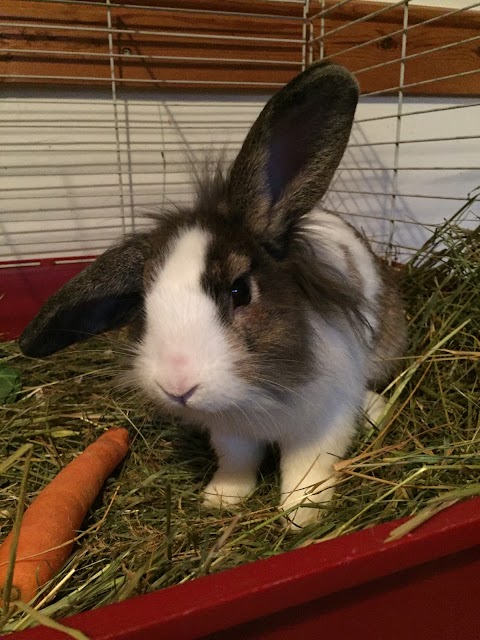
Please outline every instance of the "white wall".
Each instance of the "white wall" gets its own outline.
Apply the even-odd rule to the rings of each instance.
[[[132,93],[118,104],[120,146],[117,150],[112,102],[108,90],[41,90],[12,87],[0,103],[0,230],[6,240],[0,250],[0,258],[8,259],[54,255],[68,256],[101,251],[123,231],[132,229],[132,219],[142,224],[141,215],[145,210],[159,207],[168,200],[181,201],[190,200],[191,193],[186,154],[201,156],[204,148],[228,145],[231,154],[239,147],[249,127],[266,99],[255,98],[235,100],[212,96],[181,96]]]
[[[0,259],[85,255],[101,251],[124,230],[131,230],[133,218],[139,227],[143,211],[161,207],[168,200],[189,201],[190,191],[186,153],[200,158],[205,148],[217,149],[226,145],[231,158],[239,147],[250,125],[262,107],[266,97],[232,97],[207,95],[131,94],[118,104],[122,192],[120,186],[112,102],[106,90],[20,88],[12,86],[4,94],[0,104],[0,232],[2,236]],[[388,241],[393,230],[393,241],[405,247],[419,246],[430,230],[422,225],[439,223],[458,209],[471,191],[480,185],[480,139],[411,143],[403,143],[408,140],[480,135],[480,100],[409,99],[404,106],[397,183],[398,198],[392,197],[397,105],[395,99],[364,99],[359,106],[350,146],[324,205],[343,213],[379,242]],[[407,116],[409,112],[434,108],[470,104],[478,106]],[[471,206],[471,221],[480,213],[479,203]],[[122,220],[120,191],[123,195],[124,215]]]
[[[412,98],[405,101],[402,114],[397,174],[393,171],[394,163],[397,117],[354,124],[350,143],[339,173],[326,200],[326,205],[347,215],[347,219],[360,225],[370,237],[382,245],[377,247],[380,252],[389,239],[400,248],[398,254],[400,258],[404,248],[418,248],[432,232],[433,226],[449,218],[464,205],[470,194],[480,187],[480,100]],[[397,106],[393,99],[379,101],[367,100],[361,103],[357,112],[357,120],[397,114]],[[480,201],[471,205],[465,223],[478,224],[480,213]],[[395,197],[380,194],[399,194]],[[336,189],[350,193],[336,193]],[[476,136],[469,139],[459,139],[463,137]],[[444,110],[430,110],[460,107]]]

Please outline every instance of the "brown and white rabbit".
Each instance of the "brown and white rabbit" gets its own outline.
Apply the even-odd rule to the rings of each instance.
[[[288,510],[291,527],[301,527],[316,519],[322,510],[314,507],[331,499],[335,477],[332,464],[346,454],[361,413],[369,404],[372,417],[381,410],[381,399],[373,392],[390,378],[405,347],[405,323],[400,296],[386,267],[375,257],[364,239],[338,216],[325,212],[318,206],[343,155],[349,137],[358,98],[358,84],[342,66],[322,63],[309,67],[270,99],[251,129],[230,171],[225,176],[219,170],[198,186],[194,206],[159,215],[154,229],[128,238],[106,252],[48,300],[19,340],[24,354],[41,357],[87,337],[136,321],[138,338],[131,376],[159,406],[208,430],[219,466],[203,495],[207,506],[233,505],[243,500],[255,488],[257,471],[267,444],[278,443],[281,456],[281,507]]]

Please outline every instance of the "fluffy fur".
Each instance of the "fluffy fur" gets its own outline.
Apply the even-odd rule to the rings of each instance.
[[[358,87],[348,72],[336,65],[317,64],[297,77],[269,101],[248,135],[236,161],[225,176],[219,169],[199,184],[194,207],[159,215],[153,232],[130,238],[109,251],[53,296],[20,340],[23,351],[30,355],[43,355],[78,339],[135,320],[137,341],[131,376],[157,405],[207,430],[218,459],[218,469],[203,493],[206,506],[233,506],[248,496],[255,488],[257,471],[267,444],[277,443],[281,454],[281,508],[287,510],[289,524],[295,529],[315,520],[322,513],[318,506],[331,498],[336,478],[332,463],[344,456],[363,410],[374,421],[380,418],[386,406],[376,391],[393,374],[406,341],[401,300],[391,275],[373,253],[363,237],[337,216],[317,207],[341,158],[348,139],[358,96]]]
[[[303,242],[291,255],[292,264],[286,269],[253,243],[238,244],[236,233],[209,231],[194,224],[185,226],[179,222],[179,230],[165,248],[163,261],[147,290],[145,302],[146,324],[133,369],[152,399],[174,413],[209,430],[220,466],[205,491],[204,503],[209,506],[232,506],[247,496],[255,487],[257,470],[267,444],[275,442],[281,449],[282,508],[289,509],[292,527],[302,526],[322,513],[308,504],[329,501],[335,480],[332,464],[343,457],[354,433],[361,408],[366,409],[371,419],[378,419],[384,408],[380,398],[367,389],[380,322],[379,298],[384,285],[375,257],[355,231],[338,217],[316,208],[305,217],[305,225],[297,235],[310,238],[306,254],[312,278],[316,269],[329,271],[328,279],[345,283],[352,314],[347,314],[335,295],[332,300],[317,300],[313,294],[306,296],[305,285],[297,278]],[[223,308],[221,294],[244,270],[250,270],[254,294],[249,305],[229,315]],[[197,389],[184,406],[172,401],[163,390],[179,395],[193,387]],[[317,282],[316,297],[322,292]]]

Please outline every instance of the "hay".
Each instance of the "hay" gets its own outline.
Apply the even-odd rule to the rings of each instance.
[[[398,400],[393,411],[381,427],[360,431],[347,460],[338,465],[342,472],[336,499],[326,507],[322,522],[294,536],[282,529],[276,509],[277,487],[273,464],[265,466],[261,487],[237,519],[229,512],[208,513],[201,509],[199,496],[206,477],[213,471],[214,459],[206,441],[200,434],[187,432],[166,419],[152,419],[143,402],[115,385],[114,378],[126,346],[121,335],[95,339],[65,351],[43,362],[22,358],[15,343],[0,345],[4,364],[22,371],[23,389],[16,402],[0,406],[0,528],[2,537],[12,528],[16,515],[26,452],[33,446],[28,482],[27,503],[72,458],[110,425],[128,426],[133,438],[131,455],[111,479],[89,515],[73,556],[55,579],[43,589],[32,606],[43,615],[58,618],[225,569],[404,516],[417,515],[410,526],[416,526],[436,511],[463,497],[480,493],[478,481],[480,465],[479,361],[480,353],[480,226],[468,232],[461,228],[458,218],[444,225],[402,271],[410,325],[410,353],[402,373],[392,384],[388,393]],[[16,609],[0,621],[0,631],[7,632],[24,628],[41,619],[25,609]]]

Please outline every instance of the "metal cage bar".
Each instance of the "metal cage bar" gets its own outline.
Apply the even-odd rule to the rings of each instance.
[[[75,234],[67,241],[68,229],[77,225],[79,235],[88,235],[84,245],[97,251],[107,246],[115,235],[146,224],[142,213],[169,200],[187,201],[192,196],[186,163],[197,160],[205,147],[221,149],[229,138],[228,156],[232,158],[269,93],[285,84],[284,73],[294,74],[317,58],[342,61],[344,57],[381,43],[385,38],[401,37],[400,54],[373,61],[360,55],[353,69],[362,84],[376,73],[386,74],[382,88],[364,91],[346,157],[325,203],[363,225],[383,218],[393,225],[392,232],[404,225],[427,228],[435,223],[412,220],[411,202],[432,204],[432,209],[468,202],[468,191],[448,193],[443,186],[456,178],[472,191],[476,184],[480,153],[475,153],[480,135],[474,116],[480,109],[478,97],[433,102],[419,98],[410,103],[411,91],[426,91],[450,79],[477,78],[480,68],[459,68],[453,73],[434,67],[423,77],[409,77],[409,70],[433,56],[453,55],[475,45],[480,36],[460,30],[451,32],[448,41],[437,40],[420,49],[410,49],[411,36],[419,29],[444,24],[480,7],[480,2],[464,2],[466,6],[410,19],[412,4],[407,0],[373,7],[356,16],[349,10],[356,0],[314,3],[305,0],[268,0],[259,11],[253,2],[246,11],[169,6],[165,7],[132,2],[125,4],[108,0],[74,2],[101,15],[103,21],[93,25],[64,21],[43,20],[2,18],[0,24],[4,29],[68,34],[93,36],[104,45],[93,50],[78,49],[73,39],[69,46],[14,46],[9,39],[0,48],[0,82],[83,82],[86,88],[73,96],[67,90],[24,98],[21,110],[17,110],[14,85],[5,84],[11,97],[3,97],[0,130],[3,164],[0,168],[0,222],[14,253],[18,258],[46,254],[48,244],[55,256],[75,245]],[[170,30],[115,25],[113,14],[126,8],[150,15],[229,19],[293,26],[276,35],[239,33],[199,32],[178,25]],[[80,62],[85,70],[106,63],[106,74],[90,73],[16,73],[1,66],[1,61],[33,58]],[[129,46],[119,50],[116,38],[121,36],[156,41],[207,42],[210,50],[166,53]],[[181,75],[182,65],[251,69],[253,74],[241,79],[233,77],[188,78]],[[124,77],[121,68],[126,64],[179,66],[178,77]],[[402,23],[390,21],[384,35],[374,33],[353,45],[345,36],[383,19],[402,10]],[[74,0],[18,0],[18,6],[69,6]],[[241,100],[204,92],[208,90],[263,91],[264,95],[245,94]],[[450,123],[461,114],[462,129],[454,132],[449,126],[425,127],[432,120]],[[164,94],[186,85],[203,93],[185,96]],[[465,146],[465,153],[435,157],[458,144]],[[288,56],[273,50],[271,46],[290,47]],[[254,77],[259,69],[269,70],[269,79]],[[228,44],[231,52],[220,55],[214,48]],[[136,95],[146,88],[156,89],[157,95]],[[253,56],[248,53],[249,46],[261,47]],[[235,54],[239,45],[248,47],[239,55]],[[100,87],[88,95],[90,84]],[[397,72],[395,82],[386,82]]]

